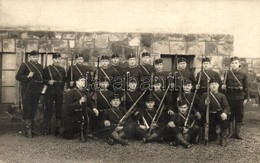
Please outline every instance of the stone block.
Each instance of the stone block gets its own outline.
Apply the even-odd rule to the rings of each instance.
[[[62,33],[60,32],[55,32],[55,38],[57,39],[61,39],[62,37]]]
[[[100,49],[96,49],[92,51],[92,57],[96,57],[100,56]]]
[[[250,83],[254,81],[256,81],[256,74],[251,71],[249,71],[248,74],[248,82]]]
[[[168,41],[157,41],[158,42],[154,42],[152,45],[153,51],[154,53],[163,54],[168,54],[170,53],[169,49],[169,45]]]
[[[152,38],[153,42],[162,41],[168,41],[168,34],[162,33],[156,33],[152,35]]]
[[[128,35],[127,33],[109,33],[109,41],[122,41],[126,39]]]
[[[94,33],[85,33],[84,40],[85,41],[93,41],[94,37]]]
[[[221,34],[214,34],[213,36],[212,34],[212,39],[210,40],[215,41],[216,41],[220,44],[226,43],[225,42],[225,35]]]
[[[202,61],[202,56],[199,55],[195,57],[193,63],[193,67],[199,68],[200,70]]]
[[[49,51],[47,47],[48,47],[48,43],[47,40],[39,40],[39,52],[48,52]]]
[[[257,73],[256,76],[256,80],[259,84],[260,80],[260,73]]]
[[[102,55],[106,55],[110,56],[110,49],[106,48],[107,49],[100,49],[100,54]]]
[[[148,47],[138,47],[138,52],[137,50],[138,55],[136,56],[140,57],[138,56],[145,52],[147,52],[151,54],[153,53],[152,48]]]
[[[84,58],[85,62],[88,62],[90,60],[91,56],[91,50],[89,49],[83,49],[81,52]]]
[[[123,47],[121,42],[112,42],[111,45],[111,51],[112,53],[116,53],[120,55],[121,57],[123,53]]]
[[[218,69],[223,68],[223,63],[222,65],[223,61],[223,58],[225,57],[221,56],[212,56],[211,59],[211,64],[212,68],[214,68]]]
[[[141,34],[141,46],[147,47],[151,47],[152,41],[152,34],[148,33],[145,33]]]
[[[3,39],[3,52],[15,52],[15,40],[13,39]]]
[[[260,58],[256,59],[254,59],[252,63],[252,67],[256,68],[260,68]]]
[[[91,49],[95,47],[94,42],[92,41],[85,41],[84,44],[84,48]]]
[[[225,43],[232,44],[234,43],[234,36],[232,35],[226,35],[225,39]]]
[[[21,38],[24,39],[28,39],[32,38],[31,32],[22,32],[21,34]]]
[[[2,52],[2,40],[0,38],[0,52]]]
[[[128,36],[126,45],[133,46],[140,46],[141,35],[138,33],[129,33]]]
[[[221,44],[219,45],[218,46],[218,54],[223,55],[229,56],[233,56],[233,44]]]
[[[217,42],[206,42],[205,45],[205,54],[208,55],[213,55],[217,54]]]
[[[188,42],[187,45],[187,54],[199,55],[204,54],[205,54],[205,42]]]
[[[71,40],[75,39],[76,33],[74,32],[66,32],[62,33],[62,39],[67,39]]]
[[[184,40],[187,42],[195,42],[197,39],[197,35],[193,34],[187,34],[189,35],[184,35]]]
[[[38,50],[39,41],[37,40],[29,40],[27,41],[26,52],[31,52],[33,50]]]
[[[168,40],[171,41],[183,41],[184,39],[183,34],[169,34]]]
[[[202,42],[206,42],[211,40],[211,35],[207,34],[198,34],[197,37],[197,41]]]
[[[8,32],[6,31],[0,31],[0,38],[8,38]]]
[[[21,32],[19,31],[10,31],[8,34],[8,38],[21,38]]]
[[[96,33],[95,36],[95,47],[98,48],[107,48],[108,46],[108,34],[104,33]]]
[[[55,36],[55,32],[46,32],[46,35],[47,39],[51,40],[57,38]]]
[[[75,40],[68,40],[69,46],[69,48],[74,48],[75,46]]]
[[[124,58],[126,58],[129,54],[133,54],[137,56],[137,48],[135,47],[124,47]]]
[[[170,53],[173,54],[186,54],[186,43],[184,42],[170,42]]]
[[[23,39],[16,39],[16,52],[26,51],[25,50],[27,41]]]
[[[64,53],[68,53],[68,44],[67,40],[53,40],[53,48],[54,52]]]
[[[223,61],[222,65],[226,67],[229,67],[230,65],[230,58],[228,57],[223,57]]]
[[[36,32],[31,32],[32,38],[39,39],[45,39],[46,37],[46,33],[42,31],[34,31]]]
[[[84,33],[80,32],[79,31],[76,35],[75,40],[75,47],[84,47]]]

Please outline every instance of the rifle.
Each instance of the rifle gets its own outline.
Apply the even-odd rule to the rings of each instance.
[[[124,82],[123,80],[124,84],[124,96],[123,94],[124,98],[124,108],[126,108],[126,96],[128,87],[129,73],[130,72],[127,72],[125,77],[125,74],[123,78]]]
[[[122,126],[125,122],[128,117],[135,111],[135,107],[140,100],[146,92],[146,90],[144,90],[144,91],[140,96],[130,108],[120,120],[118,124],[118,126]]]
[[[97,62],[97,67],[95,75],[95,89],[94,87],[95,91],[94,89],[95,95],[95,105],[97,108],[97,90],[99,87],[98,76],[99,66],[100,58],[98,55]]]
[[[205,145],[208,145],[209,137],[209,104],[210,102],[207,103],[206,111],[206,115],[205,130]],[[210,93],[209,90],[209,80],[211,79],[207,78],[207,99],[209,100]]]
[[[23,97],[22,92],[21,81],[19,84],[19,107],[20,111],[23,110]],[[21,61],[23,64],[23,59],[25,56],[24,57],[25,53],[25,48],[23,48],[23,51],[21,53]]]
[[[168,85],[168,86],[160,103],[156,112],[156,113],[153,118],[151,123],[149,132],[147,133],[150,134],[152,130],[152,128],[151,127],[153,123],[156,123],[157,124],[161,115],[165,105],[163,105],[164,100],[167,94],[170,87],[170,85]]]
[[[74,60],[72,53],[71,56],[71,65],[70,78],[70,82],[74,82],[73,78],[73,58]],[[69,85],[70,87],[73,87],[74,83],[73,84],[72,86],[71,85],[72,84]]]
[[[173,68],[172,72],[173,70],[174,82],[174,90],[177,91],[177,79],[176,75],[177,67],[177,62],[178,64],[177,60],[178,58],[176,53],[175,55]]]

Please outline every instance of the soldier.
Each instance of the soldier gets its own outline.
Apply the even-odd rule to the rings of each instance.
[[[189,104],[185,101],[179,101],[178,103],[178,107],[179,113],[173,115],[170,121],[168,122],[166,131],[168,131],[167,133],[168,137],[173,137],[175,140],[176,141],[169,144],[172,145],[181,145],[185,148],[189,148],[192,146],[189,144],[194,143],[196,143],[196,139],[198,136],[200,131],[199,128],[196,123],[196,118],[191,113],[190,115],[188,114]]]
[[[90,97],[90,93],[86,91],[87,81],[85,77],[86,76],[80,76],[76,82],[76,87],[65,92],[65,105],[64,109],[63,116],[64,131],[62,135],[64,139],[72,139],[74,138],[74,134],[80,129],[83,133],[83,137],[81,137],[81,141],[85,141],[85,134],[87,131],[89,136],[90,134],[90,124],[91,116],[98,116],[99,112],[98,111],[95,107]]]
[[[229,106],[226,96],[218,91],[219,87],[220,80],[213,78],[210,81],[210,88],[209,99],[206,91],[201,98],[201,103],[200,105],[201,111],[205,116],[206,112],[206,108],[209,103],[209,140],[213,141],[217,139],[218,134],[216,130],[217,126],[221,125],[220,126],[221,131],[220,132],[220,145],[225,146],[226,144],[227,133],[228,125],[228,117],[230,109]],[[205,119],[205,117],[202,118]]]
[[[207,83],[208,79],[215,78],[217,80],[221,82],[220,74],[215,71],[211,69],[210,68],[211,64],[210,66],[210,59],[206,57],[204,58],[202,58],[202,71],[198,72],[197,76],[196,77],[196,83],[198,83],[197,86],[196,84],[196,89],[198,89],[198,93],[199,97],[201,97],[203,93],[207,91]],[[199,84],[198,82],[200,77],[201,76],[201,79]],[[222,85],[222,83],[218,83],[221,85]],[[200,75],[200,72],[202,74]]]
[[[124,74],[126,75],[128,71],[129,75],[129,79],[130,79],[134,78],[138,83],[137,83],[139,87],[141,83],[140,84],[143,75],[141,70],[140,70],[136,64],[136,56],[132,54],[129,54],[127,57],[128,68],[127,66],[124,70]]]
[[[62,124],[62,110],[63,96],[64,86],[66,79],[66,73],[64,68],[60,66],[61,59],[61,55],[58,53],[54,53],[52,56],[53,64],[48,66],[44,68],[43,73],[44,82],[48,87],[46,91],[44,99],[46,107],[44,115],[44,126],[45,124],[44,131],[44,135],[46,135],[50,134],[51,130],[51,122],[54,105],[55,105],[56,126],[55,131],[55,135],[58,135]]]
[[[134,125],[131,120],[131,117],[128,117],[128,118],[122,125],[121,120],[126,113],[127,112],[125,108],[120,106],[121,102],[120,99],[121,97],[117,94],[115,94],[115,95],[111,97],[110,104],[111,104],[111,108],[105,111],[103,115],[103,120],[105,128],[109,129],[108,130],[107,138],[108,140],[108,144],[112,145],[116,142],[120,143],[122,145],[128,145],[128,141],[122,138],[128,136],[129,139],[129,137],[134,131],[134,130],[137,126],[137,124]]]
[[[142,55],[142,59],[141,57],[142,63],[140,66],[140,68],[143,74],[143,76],[148,76],[150,79],[151,73],[152,71],[153,73],[154,69],[150,62],[151,62],[150,55],[151,54],[147,52],[143,52]]]
[[[222,87],[223,90],[226,90],[226,95],[231,109],[231,113],[229,121],[229,133],[231,136],[231,138],[240,139],[242,139],[240,135],[240,131],[242,122],[243,122],[244,110],[244,104],[246,104],[249,98],[248,83],[248,79],[247,74],[240,69],[240,62],[238,57],[232,57],[231,60],[231,69],[226,72],[225,77],[225,82]],[[235,121],[235,131],[232,135],[232,122]]]
[[[75,87],[76,85],[75,86],[76,79],[77,79],[82,76],[88,74],[90,75],[92,71],[93,73],[93,68],[89,66],[84,65],[84,56],[81,54],[76,54],[75,57],[76,61],[76,65],[73,66],[68,69],[67,74],[68,87],[71,88]],[[87,82],[90,82],[90,76],[88,76],[87,78],[89,81]]]
[[[166,88],[168,85],[170,81],[168,80],[171,79],[171,75],[170,72],[164,71],[163,70],[163,61],[160,57],[160,59],[156,59],[154,62],[154,76],[155,80],[157,79],[161,79],[162,81],[162,88],[163,90],[166,89]]]
[[[122,66],[120,64],[120,59],[118,54],[117,53],[113,53],[115,54],[112,54],[111,59],[111,64],[112,68],[114,68],[117,73],[121,75],[123,75]]]
[[[124,80],[124,75],[125,75],[123,71],[123,67],[120,65],[120,61],[119,56],[117,53],[113,53],[115,54],[112,54],[111,59],[111,68],[117,73],[115,73],[113,78],[112,85],[113,91],[117,92],[121,92],[122,90],[122,84]]]
[[[29,62],[25,63],[22,63],[16,75],[16,80],[20,81],[21,87],[21,91],[23,110],[23,115],[25,130],[25,136],[30,137],[30,139],[33,135],[32,133],[34,120],[37,110],[39,99],[43,84],[43,66],[38,63],[39,57],[39,52],[37,51],[31,51],[29,55]]]

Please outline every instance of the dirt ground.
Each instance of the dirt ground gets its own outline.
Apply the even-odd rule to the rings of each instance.
[[[68,163],[77,162],[99,163],[106,162],[113,162],[117,163],[126,162],[157,162],[188,162],[245,162],[249,163],[254,162],[260,162],[260,109],[257,107],[249,107],[245,112],[245,119],[244,124],[242,127],[242,136],[244,139],[243,141],[230,139],[227,147],[222,147],[213,142],[207,146],[201,145],[194,146],[189,149],[184,149],[181,147],[176,147],[170,146],[166,143],[162,144],[154,143],[143,144],[137,141],[130,141],[130,146],[125,146],[117,145],[111,146],[105,143],[101,140],[89,140],[85,143],[81,143],[78,139],[72,140],[65,140],[52,136],[38,136],[32,139],[25,138],[17,133],[17,125],[10,126],[7,121],[0,121],[0,162],[20,162],[24,163],[35,162],[51,163],[64,162]]]

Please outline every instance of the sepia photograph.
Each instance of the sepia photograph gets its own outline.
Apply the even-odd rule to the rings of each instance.
[[[121,163],[210,162],[246,162],[251,163],[260,162],[260,20],[257,15],[260,15],[260,2],[255,0],[89,0],[0,0],[0,163],[61,163]]]

